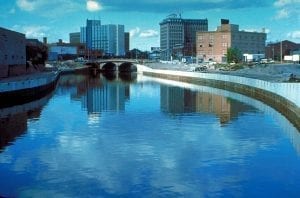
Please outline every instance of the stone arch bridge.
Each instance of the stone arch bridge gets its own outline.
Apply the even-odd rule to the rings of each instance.
[[[137,65],[136,67],[137,61],[130,59],[108,59],[106,60],[97,60],[86,63],[86,65],[91,66],[91,68],[96,69],[102,72],[137,72]]]

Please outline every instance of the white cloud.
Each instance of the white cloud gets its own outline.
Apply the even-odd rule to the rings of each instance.
[[[83,10],[84,9],[82,5],[82,3],[72,0],[53,0],[49,1],[43,0],[17,0],[16,4],[17,4],[18,8],[24,11],[31,12],[35,11],[34,12],[34,14],[45,17],[50,18],[56,18],[79,10]]]
[[[300,15],[299,11],[300,7],[300,0],[277,0],[274,4],[275,7],[278,8],[276,15],[274,18],[278,20],[281,19],[288,19],[292,17],[293,16],[297,16],[293,18],[296,19],[298,15],[298,19],[300,19],[299,17]]]
[[[140,31],[141,31],[139,27],[135,27],[137,28],[132,29],[128,32],[130,32],[130,37],[134,37],[138,35],[139,35]]]
[[[285,19],[289,17],[290,16],[290,12],[286,9],[282,9],[278,11],[276,17],[275,15],[275,19]]]
[[[98,11],[102,9],[102,7],[98,1],[92,0],[88,0],[86,3],[86,9],[91,12],[93,12]]]
[[[296,30],[298,31],[294,31],[289,33],[288,34],[287,36],[292,39],[300,39],[300,30]]]
[[[300,0],[278,0],[273,4],[277,7],[281,7],[289,5],[294,4],[300,3]]]
[[[142,32],[141,32],[139,36],[142,38],[148,38],[157,37],[159,35],[158,31],[153,30],[149,29],[151,30],[146,30]]]
[[[12,29],[23,33],[26,35],[26,38],[35,38],[39,39],[46,36],[49,29],[49,27],[45,26],[34,25],[26,26],[14,25]]]
[[[27,11],[32,11],[36,9],[36,3],[38,2],[34,1],[22,0],[17,0],[17,2],[16,2],[18,7],[22,10]]]
[[[262,29],[264,28],[260,29],[246,29],[243,31],[250,32],[263,32],[263,31],[268,34],[271,32],[270,29],[266,28]]]

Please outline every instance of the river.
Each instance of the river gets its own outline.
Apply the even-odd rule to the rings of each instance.
[[[0,195],[6,197],[151,197],[258,197],[296,197],[300,195],[300,136],[298,131],[287,119],[270,107],[254,99],[238,94],[214,88],[158,79],[142,76],[106,76],[66,75],[61,77],[54,92],[45,97],[27,104],[1,109],[0,118]]]

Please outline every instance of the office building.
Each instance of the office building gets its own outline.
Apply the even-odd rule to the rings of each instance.
[[[116,27],[116,54],[114,55],[119,56],[124,56],[125,54],[125,26],[123,25],[115,25]]]
[[[0,26],[0,78],[19,75],[26,73],[26,42],[25,35],[21,33],[2,28]]]
[[[86,27],[81,27],[80,30],[80,43],[86,43]]]
[[[173,14],[170,15],[160,23],[160,36],[161,58],[164,60],[179,59],[185,56],[196,56],[196,32],[201,31],[208,31],[208,19],[182,19],[180,15]]]
[[[86,27],[81,28],[81,34],[80,38],[81,42],[85,41],[87,49],[88,50],[92,52],[95,51],[101,52],[103,55],[116,56],[124,56],[125,54],[125,46],[124,29],[124,25],[113,25],[115,24],[101,25],[101,20],[87,20],[87,22]]]
[[[125,45],[124,49],[125,47],[125,54],[129,52],[130,48],[130,33],[129,32],[126,32],[124,33]]]
[[[100,38],[101,30],[101,21],[99,20],[87,20],[86,23],[86,45],[87,49],[92,50],[100,50],[101,48],[101,36]]]
[[[264,54],[265,52],[266,33],[264,31],[260,32],[248,32],[239,30],[239,25],[229,24],[229,20],[221,19],[221,26],[218,27],[216,31],[201,32],[197,32],[197,58],[206,61],[210,60],[218,62],[226,62],[226,56],[228,48],[237,48],[243,54]]]
[[[73,32],[75,33],[70,33],[69,36],[69,42],[72,44],[79,44],[80,42],[80,32]]]

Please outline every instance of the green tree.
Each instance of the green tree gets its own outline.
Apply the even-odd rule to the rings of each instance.
[[[235,62],[233,63],[238,63],[242,61],[242,54],[240,50],[236,48],[231,48],[231,47],[227,49],[227,62],[230,63]]]

